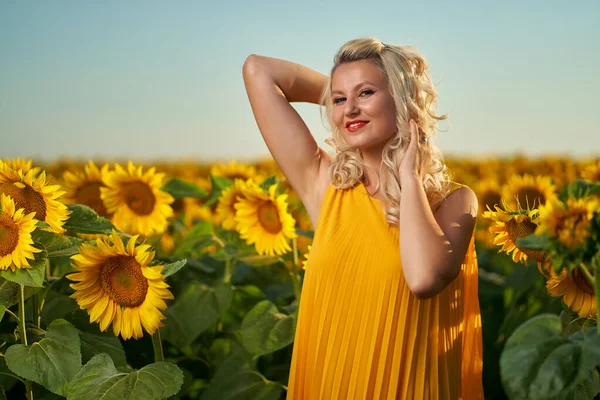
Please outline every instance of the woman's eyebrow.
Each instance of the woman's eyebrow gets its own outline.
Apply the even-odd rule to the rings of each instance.
[[[363,85],[369,85],[378,86],[374,83],[369,81],[364,81],[358,84],[353,88],[354,90],[359,87]],[[332,94],[338,93],[342,94],[343,93],[341,90],[337,89],[333,90],[332,89]]]

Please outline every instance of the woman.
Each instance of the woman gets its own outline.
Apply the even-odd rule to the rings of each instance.
[[[286,399],[483,399],[481,377],[482,360],[481,323],[477,293],[477,265],[472,235],[478,208],[475,194],[469,187],[452,183],[439,152],[430,140],[443,116],[435,115],[437,94],[429,78],[425,59],[413,47],[388,45],[372,38],[359,38],[344,44],[336,55],[329,77],[294,62],[254,55],[249,56],[243,66],[244,81],[255,119],[271,154],[305,206],[316,230],[306,268]],[[327,142],[336,149],[333,156],[320,148],[290,102],[309,102],[325,106],[332,136]]]

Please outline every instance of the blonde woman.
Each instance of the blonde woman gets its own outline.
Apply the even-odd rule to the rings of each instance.
[[[249,100],[261,134],[276,162],[302,200],[315,227],[315,237],[306,267],[286,399],[316,400],[321,399],[483,399],[481,323],[477,293],[477,269],[473,233],[478,204],[472,189],[451,181],[441,155],[431,140],[442,117],[435,114],[437,93],[427,73],[427,63],[417,50],[408,46],[387,45],[373,38],[359,38],[345,43],[334,57],[334,64],[329,76],[289,61],[251,54],[244,63],[243,75]],[[336,150],[332,156],[320,147],[290,102],[309,102],[324,106],[332,136],[326,141]]]

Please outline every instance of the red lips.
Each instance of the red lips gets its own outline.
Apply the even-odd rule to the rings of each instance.
[[[348,121],[346,124],[346,128],[347,128],[351,125],[355,123],[361,123],[366,124],[370,121],[360,120],[351,120],[353,121]]]

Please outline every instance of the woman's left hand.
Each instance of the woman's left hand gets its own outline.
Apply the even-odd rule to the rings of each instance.
[[[421,162],[420,151],[422,146],[427,146],[428,144],[427,137],[423,135],[420,139],[419,136],[419,130],[415,122],[411,119],[409,123],[411,135],[408,147],[404,154],[399,167],[399,173],[401,182],[408,179],[418,179],[421,183],[426,173],[425,169],[422,172],[420,166]]]

